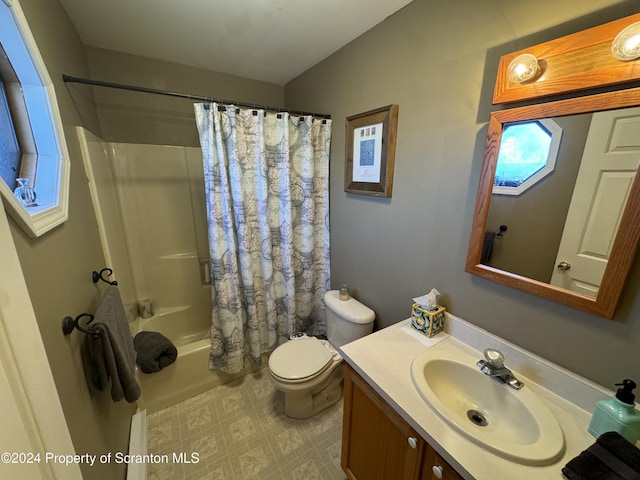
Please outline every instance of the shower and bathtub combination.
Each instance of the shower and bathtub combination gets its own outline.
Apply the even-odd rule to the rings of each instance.
[[[178,361],[161,371],[151,374],[137,373],[142,393],[137,405],[150,413],[247,374],[255,367],[247,363],[245,370],[233,376],[222,372],[209,370],[208,363],[210,349],[211,311],[207,227],[201,148],[106,142],[81,127],[76,127],[82,151],[107,266],[114,271],[129,318],[133,334],[143,330],[160,332],[172,341],[178,350]]]

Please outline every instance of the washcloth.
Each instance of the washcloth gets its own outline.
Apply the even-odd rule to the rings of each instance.
[[[616,432],[608,432],[601,435],[594,444],[578,456],[567,463],[562,472],[567,479],[572,480],[640,480],[640,450]]]
[[[126,315],[117,286],[110,285],[106,289],[93,321],[87,327],[91,333],[85,336],[81,349],[82,358],[86,381],[90,390],[94,392],[103,390],[111,384],[111,399],[116,402],[124,399],[130,403],[135,401],[139,398],[141,393],[140,388],[135,378],[135,364],[136,354]]]
[[[142,331],[137,334],[134,338],[134,346],[137,353],[137,363],[143,373],[154,373],[173,363],[177,357],[177,350],[170,340],[158,332]]]

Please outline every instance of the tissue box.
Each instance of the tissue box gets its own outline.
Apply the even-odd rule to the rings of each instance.
[[[433,337],[441,331],[443,330],[445,317],[445,307],[438,306],[435,310],[427,310],[415,303],[412,305],[411,322],[412,327],[428,337]]]

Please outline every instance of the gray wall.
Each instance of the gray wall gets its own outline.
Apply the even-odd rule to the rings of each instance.
[[[62,73],[84,76],[88,75],[88,68],[82,43],[64,11],[56,0],[19,0],[55,88],[71,161],[69,221],[37,239],[29,239],[12,220],[10,225],[44,344],[75,450],[61,453],[96,454],[119,451],[127,451],[130,419],[136,407],[125,402],[113,403],[107,391],[101,395],[91,395],[86,385],[80,355],[81,334],[76,332],[69,337],[62,336],[61,321],[64,316],[75,316],[86,311],[93,312],[99,298],[99,290],[91,283],[91,271],[104,267],[104,259],[99,242],[97,226],[92,206],[74,126],[83,125],[94,131],[99,131],[98,117],[90,90],[84,89],[76,96],[71,96],[61,79]],[[112,463],[91,466],[81,465],[82,474],[88,479],[107,480],[125,478],[125,465]]]
[[[19,0],[55,88],[71,161],[69,220],[36,240],[28,238],[16,223],[9,219],[10,225],[62,406],[75,448],[76,454],[91,453],[126,452],[128,448],[130,419],[136,407],[125,402],[113,403],[108,392],[92,396],[87,389],[80,357],[81,334],[77,331],[67,338],[61,334],[61,321],[64,316],[75,316],[83,312],[94,312],[100,298],[101,289],[91,283],[91,272],[106,267],[99,239],[98,231],[75,127],[81,125],[107,140],[127,142],[199,146],[192,103],[184,100],[96,88],[78,84],[63,84],[61,74],[207,95],[277,106],[284,105],[284,88],[276,85],[93,48],[85,48],[58,0]],[[124,479],[126,465],[113,463],[80,466],[84,477],[93,480]]]
[[[330,113],[334,121],[331,166],[331,211],[332,285],[349,284],[360,299],[377,311],[377,326],[383,327],[408,317],[412,298],[436,286],[448,311],[599,383],[609,386],[625,377],[640,378],[640,297],[637,293],[640,282],[640,262],[636,260],[614,320],[602,319],[465,273],[464,268],[489,112],[499,57],[503,54],[638,12],[633,2],[567,0],[562,2],[530,0],[516,2],[461,0],[446,1],[417,0],[285,86],[285,96],[288,107]],[[344,123],[348,116],[393,103],[400,105],[393,196],[388,200],[343,192],[345,146]]]
[[[92,79],[224,99],[280,107],[284,105],[284,87],[272,84],[171,63],[87,46],[86,50]],[[94,88],[103,140],[127,143],[143,143],[163,145],[200,146],[195,122],[193,102],[189,100],[107,88]],[[69,89],[77,89],[76,84]]]
[[[633,13],[630,1],[598,13],[597,9],[617,4],[611,0],[577,1],[525,0],[519,2],[459,0],[444,2],[417,0],[283,88],[175,65],[84,47],[57,0],[20,0],[56,89],[71,159],[70,220],[41,238],[29,240],[14,222],[11,226],[50,363],[77,453],[126,451],[131,405],[90,396],[82,377],[78,334],[66,339],[60,333],[60,318],[94,309],[100,294],[89,280],[91,270],[101,268],[104,262],[74,126],[81,125],[111,141],[198,145],[191,105],[174,99],[126,97],[80,85],[64,85],[59,78],[62,73],[78,76],[270,104],[330,113],[334,120],[331,173],[332,284],[349,283],[361,300],[376,310],[380,327],[408,317],[411,298],[436,286],[443,294],[443,303],[455,314],[607,386],[625,377],[638,378],[640,327],[640,264],[635,264],[614,321],[605,320],[465,274],[464,265],[492,90],[499,55]],[[400,105],[399,127],[393,199],[344,194],[344,117],[392,103]],[[123,467],[109,464],[83,471],[88,479],[123,478]],[[528,23],[523,27],[518,18],[526,16]],[[99,106],[94,107],[94,90]]]

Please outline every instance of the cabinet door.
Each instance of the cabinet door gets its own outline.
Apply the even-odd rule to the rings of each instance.
[[[445,461],[436,453],[434,449],[427,445],[426,447],[422,472],[421,480],[463,480],[463,478]]]
[[[425,442],[360,376],[348,366],[346,366],[342,451],[342,467],[350,480],[418,480],[419,478]]]

